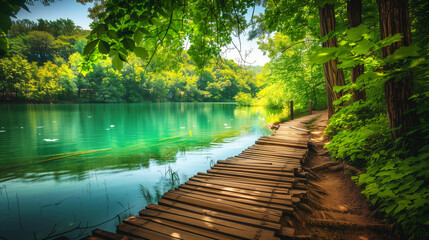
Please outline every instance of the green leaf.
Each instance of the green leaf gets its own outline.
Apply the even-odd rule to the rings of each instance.
[[[133,38],[136,44],[140,44],[141,40],[142,42],[143,37],[143,33],[139,30],[137,30],[134,34]]]
[[[362,41],[357,42],[357,45],[350,51],[357,55],[361,55],[366,53],[370,50],[371,46],[371,44],[368,40],[364,39],[360,40]]]
[[[351,57],[344,57],[346,58],[341,58],[341,63],[337,65],[337,69],[344,68],[354,67],[360,64],[362,64],[362,62],[355,58]]]
[[[366,34],[368,32],[368,28],[367,28],[361,24],[359,26],[351,28],[345,32],[350,41],[355,42],[361,39],[365,33]]]
[[[110,30],[108,32],[107,30],[107,35],[110,39],[114,40],[119,41],[118,35],[117,35],[116,31]]]
[[[321,64],[327,62],[332,59],[335,59],[336,57],[337,48],[318,48],[311,54],[310,55],[310,62],[314,64]]]
[[[418,47],[412,45],[406,47],[404,46],[396,50],[393,54],[386,57],[385,59],[386,63],[393,63],[399,60],[401,60],[410,57],[417,57],[419,56],[418,51]]]
[[[150,35],[151,34],[150,31],[145,28],[139,28],[138,30],[144,34],[146,35]]]
[[[339,92],[345,89],[347,89],[350,87],[347,85],[343,85],[345,86],[335,86],[333,87],[333,91],[338,92]]]
[[[134,50],[134,54],[135,52],[136,56],[142,59],[144,59],[148,57],[148,53],[146,49],[141,47],[136,47]]]
[[[92,54],[92,52],[99,41],[99,39],[95,39],[97,40],[94,40],[88,43],[87,44],[84,49],[82,55],[89,55],[91,52]]]
[[[153,18],[150,18],[149,22],[153,25],[157,26],[159,26],[157,27],[162,26],[162,22],[157,18],[155,17],[151,17]]]
[[[394,203],[390,205],[383,210],[388,214],[397,206],[396,203]]]
[[[385,47],[391,45],[392,43],[400,41],[402,39],[402,35],[399,33],[392,35],[387,37],[380,41],[380,45],[381,47]]]
[[[99,38],[106,33],[107,28],[106,24],[100,24],[96,26],[91,32],[91,34],[97,34],[98,39]]]
[[[119,51],[119,56],[120,60],[124,61],[122,62],[127,62],[127,56],[124,54],[120,52]]]
[[[129,38],[125,38],[125,39],[121,41],[125,49],[132,51],[133,51],[135,47],[135,43],[134,40],[133,40]]]
[[[403,200],[398,202],[398,207],[395,209],[394,214],[396,214],[408,206],[409,202],[410,204],[411,202],[407,200]]]
[[[119,53],[115,55],[112,60],[112,63],[115,68],[120,71],[121,70],[123,66],[123,62],[120,58],[119,55],[120,57]]]
[[[99,45],[98,43],[98,48],[101,53],[104,54],[108,54],[110,50],[110,46],[109,45],[106,41],[100,40]]]

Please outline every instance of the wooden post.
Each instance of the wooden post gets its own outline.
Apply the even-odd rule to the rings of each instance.
[[[309,115],[312,115],[312,100],[309,100]]]
[[[290,101],[290,112],[291,120],[295,119],[294,118],[293,105],[293,101]]]

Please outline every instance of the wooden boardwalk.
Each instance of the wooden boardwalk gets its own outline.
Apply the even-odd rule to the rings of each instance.
[[[139,212],[139,216],[126,219],[118,225],[116,234],[97,229],[93,231],[93,235],[84,239],[149,239],[158,240],[169,239],[173,240],[182,239],[200,240],[213,239],[279,239],[283,236],[288,237],[294,237],[293,229],[281,229],[280,219],[284,216],[292,216],[298,205],[306,199],[306,191],[307,173],[301,169],[301,165],[305,159],[308,151],[309,132],[303,130],[306,124],[315,118],[314,114],[305,117],[282,123],[276,133],[267,137],[262,137],[251,146],[238,155],[225,160],[221,160],[205,173],[199,173],[177,188],[164,194],[158,204],[151,204]]]

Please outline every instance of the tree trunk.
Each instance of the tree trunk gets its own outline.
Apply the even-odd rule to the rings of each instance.
[[[415,111],[415,105],[413,101],[409,99],[413,94],[413,80],[410,72],[407,77],[399,78],[392,78],[385,82],[384,87],[384,92],[387,112],[390,128],[392,128],[392,136],[395,140],[404,135],[405,132],[411,129],[419,124],[419,120],[416,112]],[[377,0],[379,11],[380,30],[381,38],[382,39],[400,32],[403,36],[401,41],[393,43],[392,45],[382,48],[383,59],[392,54],[398,49],[403,46],[409,46],[411,43],[411,38],[410,23],[408,5],[408,0]],[[389,69],[389,66],[384,67]]]
[[[333,104],[334,101],[342,97],[343,93],[342,91],[338,92],[334,92],[333,89],[334,86],[342,86],[345,84],[343,71],[341,69],[337,69],[338,61],[337,59],[324,63],[324,71],[326,87],[327,97],[328,117],[330,118],[335,112]],[[335,22],[334,4],[325,4],[323,7],[319,7],[319,12],[321,32],[322,38],[328,34],[335,29],[336,21]],[[326,48],[333,47],[337,47],[337,39],[335,35],[321,45]]]
[[[347,2],[347,8],[349,27],[350,28],[356,27],[362,23],[362,4],[361,0],[351,0]],[[352,68],[351,77],[352,82],[355,83],[357,78],[364,73],[364,65],[358,65]],[[365,100],[366,97],[365,90],[354,90],[353,98],[354,102],[361,100]]]

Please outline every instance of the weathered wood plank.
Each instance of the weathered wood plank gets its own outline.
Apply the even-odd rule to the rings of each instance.
[[[252,218],[244,217],[233,214],[225,213],[208,209],[206,208],[202,208],[187,204],[168,200],[166,199],[162,199],[157,203],[164,206],[171,207],[201,214],[204,216],[209,216],[221,219],[223,219],[249,225],[252,226],[259,227],[274,231],[278,231],[281,225],[279,223],[275,223]]]
[[[194,177],[208,178],[223,179],[227,179],[240,183],[244,183],[248,184],[251,183],[257,185],[266,186],[270,186],[280,188],[289,189],[295,185],[290,185],[295,182],[295,179],[290,180],[292,181],[287,182],[283,182],[267,180],[259,179],[255,179],[251,177],[237,176],[225,175],[221,174],[203,173],[199,173]]]
[[[235,188],[231,190],[226,187],[221,186],[219,187],[212,184],[201,184],[195,185],[191,182],[192,183],[187,183],[180,186],[180,187],[192,190],[210,193],[227,196],[252,200],[263,202],[283,204],[289,204],[291,200],[291,195],[277,195],[260,192],[257,192],[250,194],[250,191],[243,191],[245,190],[240,191]]]
[[[117,231],[118,233],[122,233],[125,235],[134,237],[142,239],[155,240],[177,240],[181,238],[177,237],[172,236],[174,235],[170,235],[168,234],[173,234],[175,229],[157,228],[157,226],[154,227],[155,231],[150,229],[144,228],[137,226],[124,223],[122,223],[117,226]]]
[[[209,173],[227,175],[243,177],[247,177],[256,179],[269,180],[280,182],[293,182],[295,178],[291,177],[287,177],[275,176],[267,174],[252,173],[242,172],[231,171],[225,170],[212,169],[207,171]]]
[[[215,232],[237,237],[248,239],[253,239],[256,235],[257,232],[264,236],[271,237],[274,235],[274,232],[269,230],[254,227],[234,222],[228,220],[220,219],[205,215],[195,213],[173,208],[152,204],[147,206],[145,210],[140,211],[141,216],[147,216],[159,218],[174,221],[185,224],[190,225]]]
[[[171,226],[167,224],[163,224],[162,221],[156,221],[156,218],[149,219],[141,217],[131,217],[124,220],[124,223],[133,226],[137,227],[136,233],[143,230],[150,230],[159,233],[178,238],[179,239],[200,240],[208,240],[213,238],[206,237],[198,234],[200,232],[188,232],[187,230],[183,230],[182,226],[178,224],[175,226]],[[142,237],[146,238],[145,234],[142,234],[138,237]]]
[[[254,206],[249,208],[249,205],[233,202],[225,200],[217,200],[202,196],[198,196],[182,194],[178,194],[170,192],[163,195],[163,199],[167,199],[171,201],[175,201],[190,204],[197,206],[237,215],[242,216],[269,221],[276,223],[280,222],[281,212],[279,211],[275,211],[264,208]]]
[[[267,197],[272,196],[276,198],[286,199],[290,199],[289,196],[288,191],[286,191],[271,187],[256,187],[252,184],[238,184],[233,181],[211,181],[208,179],[191,178],[186,184],[198,186],[205,186],[222,190],[226,191],[230,191],[237,192],[245,194],[263,196]]]
[[[277,176],[290,177],[294,177],[294,173],[292,172],[283,172],[277,171],[263,170],[243,168],[232,167],[215,165],[215,166],[212,167],[212,169],[225,170],[229,171],[233,171],[249,173],[265,174],[270,175]]]

